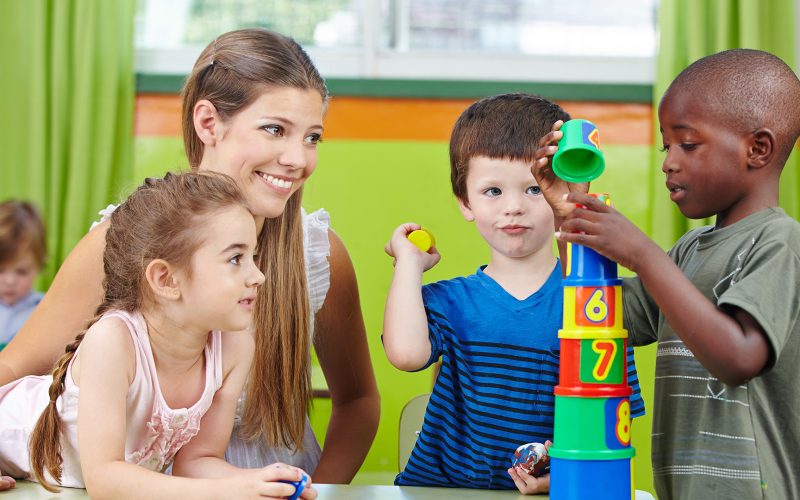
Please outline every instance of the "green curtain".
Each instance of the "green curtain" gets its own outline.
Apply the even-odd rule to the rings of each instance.
[[[41,210],[47,224],[49,255],[39,286],[48,286],[59,265],[97,217],[97,211],[116,199],[131,181],[133,166],[133,115],[135,92],[133,61],[133,23],[136,5],[134,0],[0,0],[0,93],[3,97],[3,110],[0,117],[0,200],[11,197],[32,200]]]
[[[658,21],[660,40],[654,89],[654,141],[660,147],[661,136],[658,130],[657,106],[669,83],[689,64],[706,55],[732,48],[750,48],[768,51],[780,57],[796,70],[795,49],[795,0],[661,0]],[[650,174],[650,198],[652,205],[649,233],[662,247],[668,248],[691,227],[714,223],[710,220],[691,221],[682,216],[667,195],[661,165],[664,155],[653,148]],[[796,150],[785,166],[781,179],[780,204],[794,218],[800,217],[800,178],[798,174],[798,155]]]

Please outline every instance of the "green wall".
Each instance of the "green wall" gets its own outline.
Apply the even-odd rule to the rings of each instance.
[[[427,282],[473,273],[488,257],[488,249],[470,223],[463,221],[450,189],[447,144],[442,142],[364,141],[330,140],[320,146],[319,168],[306,185],[304,205],[309,211],[322,207],[330,212],[333,228],[347,245],[357,273],[370,350],[382,400],[381,422],[376,439],[356,481],[362,483],[390,483],[397,471],[397,435],[400,411],[408,399],[431,390],[432,374],[430,370],[418,373],[405,373],[394,368],[387,361],[380,342],[383,308],[393,269],[391,259],[384,254],[383,248],[394,228],[403,222],[415,221],[430,229],[435,235],[443,261],[424,276]],[[592,192],[609,192],[616,207],[639,224],[644,224],[648,191],[646,173],[649,163],[649,148],[645,146],[604,146],[608,168],[594,185]],[[636,350],[638,370],[649,415],[634,421],[633,445],[637,448],[636,469],[637,489],[652,490],[650,458],[650,411],[655,353],[653,346]],[[185,164],[180,138],[140,138],[136,140],[136,178],[159,175],[168,169],[182,168]],[[323,439],[330,408],[329,401],[318,400],[311,419],[319,438]]]

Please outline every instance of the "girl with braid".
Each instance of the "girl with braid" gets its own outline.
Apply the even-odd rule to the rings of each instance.
[[[233,178],[245,197],[259,234],[257,266],[268,277],[259,291],[253,310],[255,354],[245,391],[241,395],[225,459],[239,467],[258,468],[280,461],[309,471],[316,483],[348,483],[353,479],[368,452],[378,426],[380,402],[368,348],[355,271],[343,242],[331,228],[329,214],[322,209],[306,214],[301,205],[303,186],[317,168],[317,147],[321,139],[328,100],[327,86],[305,51],[292,39],[266,29],[245,29],[222,34],[202,51],[186,81],[182,94],[183,137],[188,163],[192,170],[221,172]],[[103,220],[77,244],[60,268],[44,298],[13,340],[0,353],[0,385],[20,377],[46,373],[71,339],[83,328],[101,302],[103,271],[101,263],[107,222]],[[313,394],[311,384],[311,351],[314,347],[330,396],[331,414],[325,437],[325,447],[322,451],[307,418]]]
[[[302,470],[280,464],[247,471],[228,464],[224,459],[238,399],[249,372],[255,345],[250,329],[256,290],[266,279],[255,263],[256,223],[236,184],[225,175],[188,173],[147,181],[113,212],[105,235],[103,297],[90,326],[70,343],[49,376],[27,376],[0,388],[0,470],[14,478],[35,479],[50,491],[56,491],[53,482],[66,487],[86,487],[91,497],[112,498],[230,498],[284,497],[294,494],[294,486],[280,481],[300,481]],[[312,500],[317,492],[307,487],[301,497]],[[173,463],[173,475],[158,474]]]

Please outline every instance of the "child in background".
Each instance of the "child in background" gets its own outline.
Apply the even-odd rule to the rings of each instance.
[[[715,226],[688,231],[667,254],[617,211],[580,192],[563,196],[570,189],[553,178],[546,159],[537,160],[534,170],[557,214],[567,217],[558,235],[561,240],[587,245],[638,274],[623,284],[625,326],[636,346],[658,342],[652,446],[655,487],[660,499],[685,498],[800,499],[800,421],[797,414],[800,403],[800,288],[800,225],[777,206],[780,174],[800,134],[800,81],[792,69],[777,57],[762,51],[738,49],[707,56],[690,65],[671,83],[660,103],[658,114],[666,156],[662,167],[671,199],[685,216],[694,219],[716,216]],[[546,146],[536,156],[551,156],[557,147]],[[556,141],[561,133],[550,133],[544,142]]]
[[[561,266],[553,251],[554,216],[532,174],[531,166],[540,138],[549,131],[554,122],[570,118],[557,104],[535,95],[507,94],[480,99],[464,111],[454,126],[450,142],[451,181],[464,218],[474,223],[491,250],[491,261],[472,275],[421,286],[423,272],[436,264],[440,257],[435,248],[424,254],[405,238],[420,226],[411,222],[396,228],[386,249],[397,261],[385,309],[383,343],[390,362],[399,369],[413,371],[424,369],[442,357],[441,371],[436,380],[420,434],[405,470],[398,475],[394,484],[501,489],[517,489],[524,494],[549,491],[549,474],[537,478],[511,466],[514,450],[523,443],[546,442],[553,437],[554,388],[558,381],[559,343],[557,333],[562,324],[563,299]],[[644,413],[631,349],[628,353],[628,380],[634,391],[631,400],[631,416],[640,416]]]
[[[78,336],[55,366],[52,376],[29,376],[0,388],[0,470],[15,478],[34,478],[53,491],[52,481],[68,487],[86,487],[89,495],[107,498],[256,498],[262,495],[282,497],[294,494],[294,486],[279,481],[299,481],[302,471],[278,463],[258,470],[241,470],[224,462],[224,452],[231,432],[236,404],[249,370],[254,344],[250,329],[256,291],[265,279],[254,263],[257,226],[233,180],[218,174],[169,174],[162,180],[149,180],[112,213],[104,254],[104,299],[87,331]],[[173,476],[158,474],[174,461]],[[316,498],[314,489],[305,489],[302,498]]]
[[[0,350],[10,341],[25,322],[44,295],[33,290],[34,280],[42,268],[46,257],[46,236],[43,222],[36,208],[26,201],[8,200],[0,204]]]

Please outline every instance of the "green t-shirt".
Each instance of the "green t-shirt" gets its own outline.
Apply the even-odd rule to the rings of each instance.
[[[800,307],[800,225],[777,207],[756,213],[728,227],[715,230],[709,227],[693,230],[683,236],[668,254],[702,293],[719,307],[735,306],[751,314],[766,333],[770,352],[769,364],[760,375],[738,387],[727,386],[711,375],[677,336],[637,278],[625,280],[623,288],[625,322],[634,346],[658,342],[652,436],[653,471],[658,498],[702,499],[735,498],[800,499]]]

